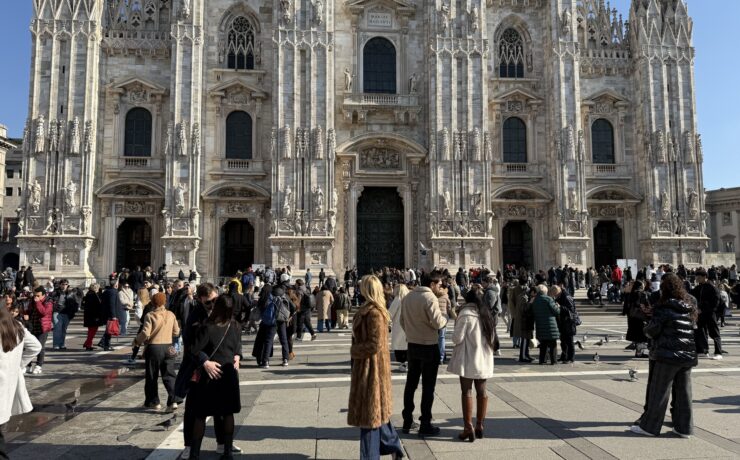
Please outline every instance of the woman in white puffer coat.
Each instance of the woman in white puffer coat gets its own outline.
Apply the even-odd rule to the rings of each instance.
[[[403,372],[407,371],[407,349],[408,347],[406,335],[400,323],[401,311],[403,298],[410,292],[405,284],[398,284],[394,289],[393,296],[393,300],[389,309],[389,314],[391,318],[392,325],[391,334],[391,347],[394,352],[395,358],[399,363],[399,370]]]
[[[0,309],[0,338],[2,345],[0,349],[0,427],[7,423],[11,416],[31,412],[33,408],[26,387],[24,377],[24,369],[38,354],[42,350],[42,345],[30,332],[26,330],[20,322],[14,319],[8,309],[3,306]],[[2,431],[0,431],[0,458],[8,458]]]

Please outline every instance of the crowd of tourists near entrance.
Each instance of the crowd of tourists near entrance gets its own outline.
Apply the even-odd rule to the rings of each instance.
[[[234,443],[235,415],[241,411],[238,370],[244,361],[243,336],[255,334],[251,354],[257,366],[247,373],[269,368],[272,362],[287,367],[295,357],[294,343],[341,330],[351,330],[351,378],[347,422],[360,429],[360,458],[375,459],[382,455],[404,456],[401,439],[390,420],[393,413],[391,373],[405,373],[401,433],[440,437],[440,428],[434,424],[433,404],[440,365],[459,378],[462,421],[457,439],[472,442],[486,436],[485,423],[488,406],[487,380],[494,376],[494,361],[506,352],[498,333],[508,331],[516,363],[547,365],[576,362],[576,347],[583,348],[578,332],[582,322],[573,296],[578,289],[588,289],[588,299],[620,303],[627,323],[627,341],[636,358],[650,361],[643,415],[628,429],[638,435],[659,436],[670,400],[674,434],[684,438],[692,435],[691,371],[700,358],[723,359],[721,329],[731,306],[740,300],[735,267],[691,270],[653,265],[637,270],[608,267],[583,272],[568,266],[535,272],[509,265],[497,273],[484,268],[449,270],[379,269],[359,280],[349,267],[342,281],[320,269],[317,285],[310,270],[295,277],[290,268],[254,270],[250,267],[214,284],[197,280],[197,273],[179,273],[176,279],[140,267],[112,274],[105,283],[76,288],[64,279],[39,283],[27,269],[21,276],[6,271],[4,290],[5,308],[0,308],[2,348],[0,355],[0,426],[12,416],[32,409],[22,374],[40,374],[44,363],[47,337],[52,336],[52,352],[64,352],[68,325],[80,311],[88,332],[83,349],[94,350],[94,338],[102,331],[97,347],[112,351],[112,341],[133,347],[125,362],[135,364],[141,352],[145,365],[144,407],[153,411],[176,411],[184,402],[183,459],[200,459],[207,418],[213,420],[218,453],[225,459],[242,450]],[[160,379],[167,395],[166,409],[158,397]],[[418,412],[414,395],[421,384],[421,396]],[[276,359],[275,339],[282,347]],[[0,459],[4,448],[0,430]],[[534,359],[529,353],[539,347]]]

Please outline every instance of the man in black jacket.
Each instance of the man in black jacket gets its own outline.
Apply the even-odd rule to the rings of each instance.
[[[702,268],[698,268],[695,273],[697,284],[691,294],[697,299],[699,311],[699,316],[697,324],[696,339],[697,352],[704,357],[709,357],[709,347],[707,335],[713,339],[714,343],[714,355],[711,359],[722,359],[722,354],[726,353],[722,348],[720,332],[716,316],[716,310],[720,300],[719,291],[708,279],[708,272]]]
[[[296,292],[300,297],[300,307],[295,319],[296,329],[296,340],[302,340],[304,327],[308,330],[311,335],[311,340],[315,340],[317,336],[311,324],[311,313],[315,305],[315,298],[304,284],[303,280],[299,279],[296,282]]]
[[[144,287],[144,283],[145,279],[144,272],[142,271],[140,266],[136,266],[134,271],[130,274],[129,283],[134,293],[138,296],[138,291]]]
[[[103,292],[101,296],[101,302],[102,306],[101,311],[102,317],[107,321],[114,318],[117,318],[117,314],[119,307],[118,282],[114,279],[108,287]],[[99,345],[106,351],[112,351],[113,349],[110,344],[111,336],[107,328]]]

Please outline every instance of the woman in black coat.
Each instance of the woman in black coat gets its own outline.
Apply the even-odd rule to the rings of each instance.
[[[644,312],[643,308],[649,306],[649,300],[647,295],[644,290],[644,286],[642,280],[637,280],[632,285],[631,290],[625,299],[623,310],[623,314],[627,315],[628,321],[628,328],[626,338],[632,344],[626,348],[635,350],[635,357],[640,358],[647,358],[648,356],[645,351],[648,340],[643,331],[647,317]]]
[[[102,313],[102,304],[99,295],[100,284],[92,284],[82,301],[83,315],[83,326],[88,329],[87,339],[83,346],[88,352],[93,350],[92,342],[100,326],[105,325],[107,321],[107,316]]]
[[[695,331],[698,315],[695,299],[687,294],[680,278],[671,272],[662,277],[660,289],[660,299],[652,312],[651,320],[643,331],[652,341],[650,353],[650,365],[647,389],[646,408],[638,423],[629,429],[634,433],[647,436],[658,436],[662,428],[669,400],[673,394],[672,420],[674,425],[673,434],[687,439],[692,433],[692,405],[691,370],[698,364],[695,337]]]
[[[222,295],[217,299],[212,312],[206,322],[199,328],[191,351],[195,360],[203,363],[198,381],[192,384],[188,396],[189,403],[193,405],[195,419],[193,425],[190,459],[195,460],[200,459],[200,449],[205,431],[206,417],[211,416],[221,417],[223,429],[222,434],[224,449],[222,458],[231,458],[234,430],[234,414],[241,410],[238,370],[242,355],[240,323],[233,319],[234,310],[233,299],[227,295]],[[212,363],[218,364],[218,369],[214,370]]]

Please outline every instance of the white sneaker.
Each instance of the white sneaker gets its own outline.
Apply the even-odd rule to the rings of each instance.
[[[629,429],[630,432],[644,436],[654,437],[656,436],[644,430],[638,425],[632,425]]]
[[[678,432],[674,427],[672,430],[672,433],[684,439],[690,439],[691,437],[691,435],[685,434]]]
[[[32,374],[36,374],[37,375],[42,373],[42,366],[41,366],[38,365],[33,368]]]
[[[282,365],[284,367],[288,367],[289,363],[288,364],[288,360],[283,360]]]
[[[178,408],[178,404],[176,403],[172,403],[167,406],[168,410],[169,411],[173,411],[173,412],[177,410]]]
[[[240,453],[243,451],[236,444],[232,444],[232,453]],[[224,445],[222,444],[217,444],[216,453],[221,454],[223,454],[224,450]]]
[[[723,356],[721,354],[717,354],[712,356],[711,355],[710,359],[715,360],[723,360]]]
[[[494,356],[502,356],[501,352],[500,350],[496,350],[494,353]]]
[[[184,460],[188,460],[190,458],[190,454],[191,448],[189,447],[185,447],[180,455],[180,459]]]

